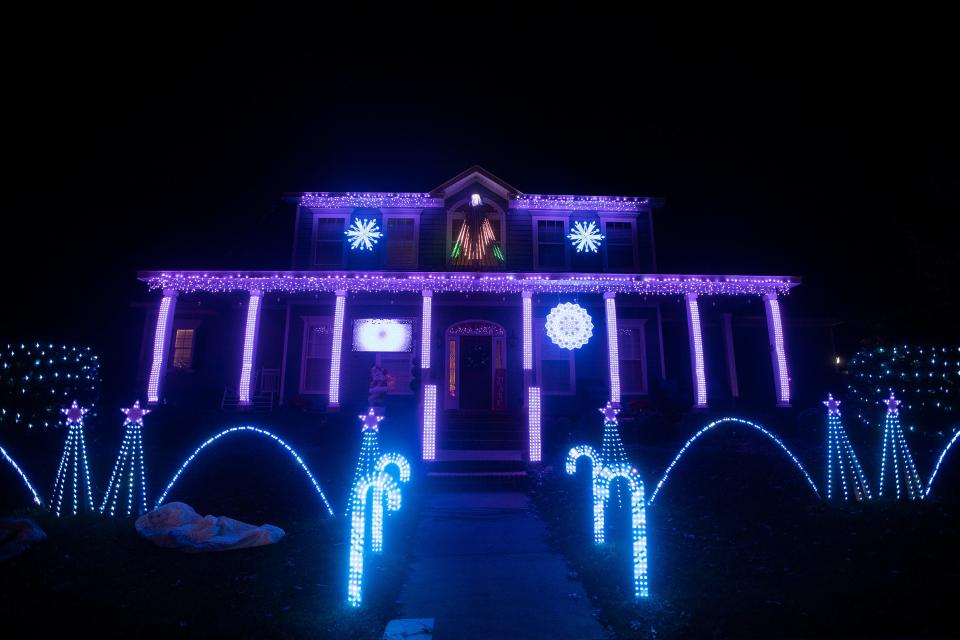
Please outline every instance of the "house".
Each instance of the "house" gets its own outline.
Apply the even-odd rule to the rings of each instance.
[[[794,334],[780,303],[800,279],[778,275],[662,274],[657,271],[653,216],[665,203],[657,198],[525,194],[481,167],[473,167],[426,193],[298,193],[285,196],[296,216],[290,270],[142,272],[140,277],[156,295],[145,325],[141,375],[149,403],[219,402],[225,409],[260,409],[292,404],[315,410],[361,409],[390,400],[418,415],[423,459],[432,460],[450,451],[493,446],[475,433],[485,428],[497,431],[496,447],[522,450],[530,461],[539,461],[544,419],[586,404],[680,402],[696,409],[740,404],[789,407],[794,394],[789,346]]]

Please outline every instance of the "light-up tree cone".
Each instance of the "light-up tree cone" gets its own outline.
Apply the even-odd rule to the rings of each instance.
[[[898,501],[904,492],[911,500],[923,498],[924,494],[922,485],[900,423],[899,410],[900,401],[896,399],[892,390],[886,402],[887,410],[884,422],[883,445],[878,495],[882,497],[886,493],[887,497],[894,493]]]
[[[826,495],[828,500],[833,498],[834,494],[843,496],[843,500],[849,500],[851,494],[856,501],[868,500],[872,497],[866,477],[841,422],[840,401],[833,398],[832,394],[828,394],[828,399],[823,403],[828,409],[827,426],[827,462]]]
[[[602,448],[600,453],[588,445],[579,445],[572,448],[566,458],[566,472],[571,475],[576,473],[577,462],[581,456],[591,460],[592,496],[594,519],[594,543],[599,544],[605,543],[605,511],[613,494],[614,480],[622,479],[630,496],[632,535],[632,551],[634,594],[636,598],[648,597],[647,572],[647,548],[644,485],[637,472],[626,459],[626,455],[618,429],[617,416],[619,409],[609,401],[600,411],[604,417],[604,431]]]
[[[405,457],[393,452],[381,453],[379,441],[379,423],[384,419],[371,409],[365,414],[359,415],[362,425],[362,438],[360,454],[348,505],[348,513],[351,523],[348,587],[348,605],[356,607],[362,603],[362,587],[363,565],[366,536],[366,509],[368,499],[372,500],[371,504],[370,549],[373,553],[383,553],[384,505],[389,512],[398,511],[402,502],[399,484],[409,482],[411,475],[411,468]],[[396,479],[387,471],[392,467],[396,469]]]
[[[123,439],[99,512],[104,513],[109,505],[109,513],[112,517],[116,512],[117,502],[126,483],[126,517],[139,516],[147,511],[147,493],[142,434],[143,417],[151,411],[140,406],[139,399],[131,407],[120,409],[125,414]],[[134,503],[138,504],[134,512]],[[139,484],[139,492],[135,491]]]
[[[75,399],[69,407],[61,410],[66,417],[68,431],[61,459],[58,468],[51,503],[55,515],[60,516],[63,508],[65,494],[68,494],[73,515],[77,514],[81,508],[95,511],[86,452],[83,420],[85,415],[89,410],[80,406]]]

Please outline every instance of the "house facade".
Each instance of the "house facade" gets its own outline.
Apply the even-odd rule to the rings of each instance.
[[[255,410],[290,404],[315,411],[356,410],[390,401],[416,414],[424,460],[442,459],[452,451],[498,449],[521,451],[529,461],[539,461],[544,417],[606,402],[647,404],[669,402],[695,408],[721,407],[739,403],[787,407],[793,398],[789,341],[781,301],[800,279],[787,276],[683,275],[658,273],[652,215],[665,203],[655,198],[525,194],[480,167],[473,167],[427,193],[299,193],[286,196],[296,217],[290,270],[141,272],[140,276],[154,296],[144,327],[140,375],[149,403],[219,403],[224,409]],[[497,436],[484,439],[484,428]]]

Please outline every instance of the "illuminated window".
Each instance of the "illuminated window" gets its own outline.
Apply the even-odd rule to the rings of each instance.
[[[450,397],[452,398],[456,396],[456,340],[450,340],[449,343],[449,385],[448,383]]]
[[[173,368],[179,370],[191,370],[193,362],[194,329],[177,329],[175,334],[174,349],[172,364]]]
[[[300,392],[306,394],[328,394],[329,390],[330,363],[332,344],[332,319],[328,317],[309,317],[304,319],[305,324],[304,331]]]
[[[620,381],[622,394],[647,394],[646,346],[645,341],[645,319],[627,319],[619,318],[618,323],[618,341]]]

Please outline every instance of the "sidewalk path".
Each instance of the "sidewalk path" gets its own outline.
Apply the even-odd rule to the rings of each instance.
[[[547,548],[545,524],[533,513],[526,495],[519,492],[475,492],[452,491],[434,493],[428,497],[424,514],[417,528],[412,569],[400,597],[402,618],[435,618],[434,637],[440,640],[549,639],[597,640],[608,637],[594,617],[582,586],[568,575],[569,570],[563,558]]]

